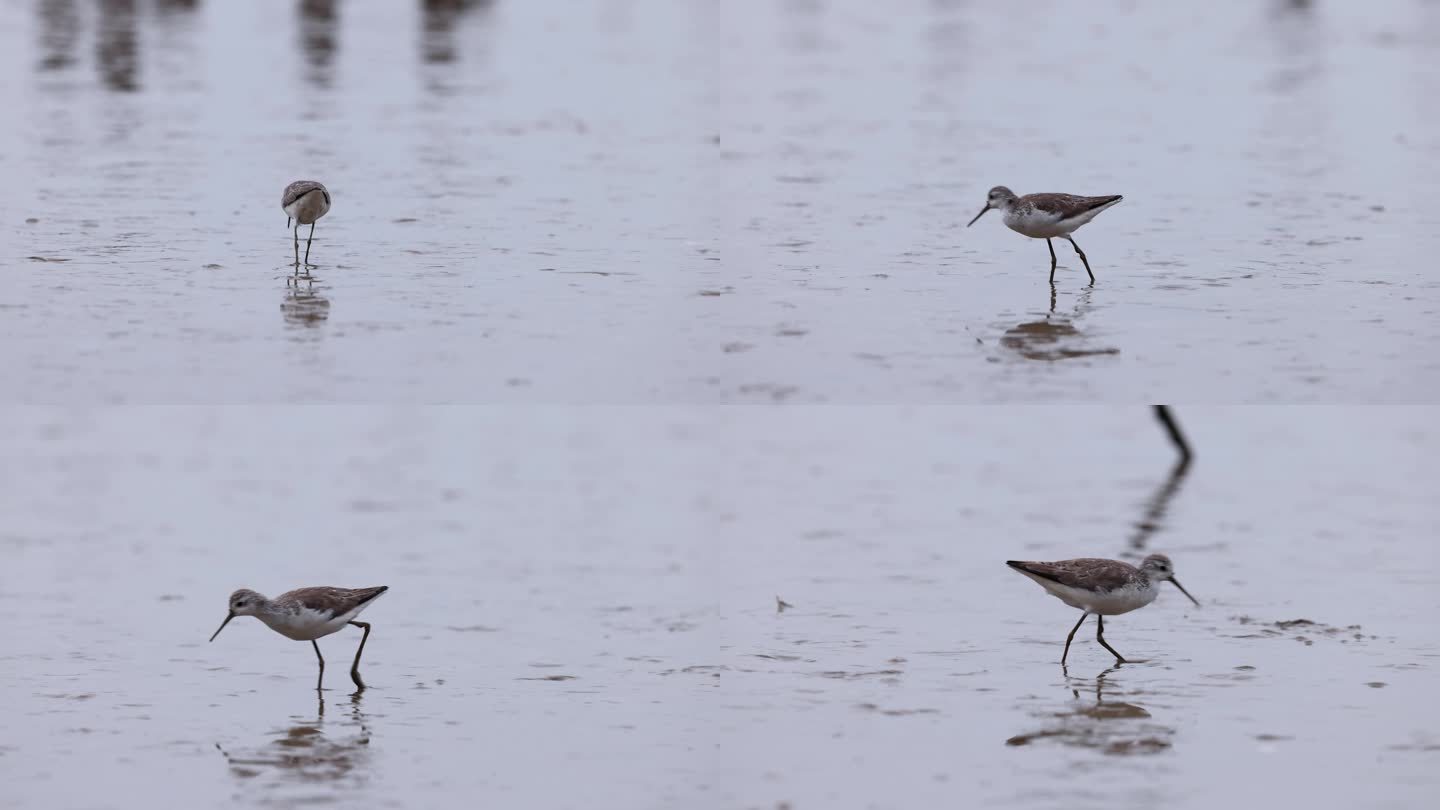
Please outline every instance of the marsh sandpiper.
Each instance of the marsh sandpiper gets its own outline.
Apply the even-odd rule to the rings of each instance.
[[[1046,240],[1052,260],[1050,280],[1053,286],[1057,259],[1051,240],[1056,237],[1064,238],[1071,243],[1086,269],[1092,284],[1096,281],[1086,256],[1070,234],[1091,220],[1102,211],[1122,201],[1122,195],[1089,197],[1058,193],[1037,193],[1019,197],[1007,187],[997,186],[989,190],[985,207],[967,225],[967,229],[990,209],[1002,210],[1005,226],[1028,237]]]
[[[235,616],[255,616],[272,629],[292,640],[312,642],[319,662],[318,692],[322,688],[325,663],[315,640],[336,632],[348,624],[362,628],[364,632],[351,669],[351,677],[358,689],[366,689],[358,670],[361,656],[370,631],[370,624],[353,620],[372,602],[388,590],[387,586],[353,589],[330,587],[308,587],[287,592],[272,600],[250,589],[239,589],[230,596],[228,616],[210,640],[211,642]]]
[[[308,255],[315,228],[315,222],[330,210],[331,200],[328,190],[321,182],[309,180],[294,181],[286,187],[282,196],[282,208],[287,215],[287,229],[293,219],[295,223],[294,230],[295,264],[298,270],[301,263],[298,247],[298,228],[306,223],[312,226],[307,241],[304,263],[308,267]]]
[[[1116,657],[1117,664],[1128,662],[1103,639],[1103,616],[1124,614],[1150,604],[1157,597],[1159,583],[1168,579],[1198,607],[1200,603],[1183,588],[1175,578],[1169,558],[1162,554],[1151,554],[1144,559],[1139,568],[1117,560],[1086,558],[1049,562],[1007,561],[1007,565],[1038,583],[1048,592],[1070,606],[1085,612],[1067,637],[1061,663],[1064,667],[1073,636],[1087,617],[1093,613],[1097,616],[1097,641]]]

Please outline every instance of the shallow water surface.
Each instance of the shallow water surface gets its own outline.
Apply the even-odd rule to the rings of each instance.
[[[0,21],[0,105],[12,113],[0,136],[0,386],[24,402],[444,401],[609,403],[1174,401],[1417,402],[1440,393],[1440,289],[1430,266],[1440,244],[1433,200],[1440,191],[1440,6],[1418,0],[1147,6],[1113,0],[989,7],[970,3],[752,2],[717,4],[634,0],[384,3],[10,0]],[[1123,193],[1127,199],[1076,234],[1099,278],[1091,289],[1066,244],[1053,290],[1043,245],[1007,231],[994,214],[964,228],[996,183],[1025,192]],[[336,203],[317,228],[312,279],[291,285],[292,236],[280,226],[279,190],[298,176],[325,180]]]
[[[1026,807],[1212,807],[1287,802],[1313,807],[1416,807],[1436,791],[1434,698],[1440,570],[1433,542],[1440,518],[1425,472],[1439,447],[1427,410],[1193,408],[1179,414],[1200,453],[1182,469],[1143,408],[1074,408],[1067,422],[1048,409],[798,407],[791,409],[650,408],[408,410],[308,409],[8,410],[0,427],[0,542],[7,562],[0,597],[7,618],[0,681],[12,709],[0,742],[4,806],[127,807],[161,789],[170,804],[432,806],[454,799],[529,807],[878,808],[964,805]],[[1100,555],[1128,558],[1165,550],[1200,610],[1167,585],[1153,606],[1106,622],[1106,640],[1137,662],[1114,668],[1086,623],[1062,671],[1059,650],[1077,614],[1004,566],[1003,560]],[[374,626],[363,663],[370,689],[355,697],[345,672],[360,631],[322,638],[329,691],[317,702],[313,651],[242,617],[207,645],[236,586],[268,593],[317,583],[392,586],[363,616]]]
[[[271,806],[609,808],[1143,808],[1427,806],[1440,788],[1435,700],[1440,584],[1431,410],[1353,404],[1428,401],[1440,393],[1436,194],[1440,192],[1440,3],[1416,1],[1190,4],[749,2],[439,0],[409,3],[0,0],[0,515],[1,807]],[[1057,659],[1077,615],[1003,562],[1104,555],[1133,561],[1164,550],[1201,608],[1166,585],[1156,604],[1105,624],[1122,667],[1082,627],[1064,669]],[[242,617],[208,644],[236,587],[269,593],[318,584],[391,587],[370,609],[362,693],[346,678],[359,630],[323,638],[327,691],[316,694],[314,652]],[[1052,287],[1043,246],[1006,230],[994,213],[965,228],[992,186],[1127,197],[1077,234],[1098,276],[1090,286],[1064,244]],[[278,197],[297,178],[323,179],[335,199],[300,275]],[[1199,455],[1179,465],[1143,401],[1216,403],[1178,409]]]

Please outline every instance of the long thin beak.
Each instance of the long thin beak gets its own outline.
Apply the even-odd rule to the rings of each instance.
[[[224,620],[219,628],[208,641],[213,642],[214,639],[235,615],[233,612],[229,612],[226,619]]]
[[[1200,603],[1183,588],[1177,580],[1172,577],[1168,580],[1173,584],[1193,602],[1194,602],[1197,607],[1200,607]]]
[[[290,227],[291,218],[287,216],[287,229],[291,228]]]
[[[989,210],[991,210],[991,208],[988,204],[967,224],[967,228],[974,224],[985,213]]]

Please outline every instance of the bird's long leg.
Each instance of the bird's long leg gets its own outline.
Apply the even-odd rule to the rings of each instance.
[[[314,647],[319,663],[319,675],[317,679],[317,692],[322,691],[323,679],[323,672],[325,667],[325,663],[318,647],[318,643],[314,640],[312,640],[312,644]]]
[[[305,254],[305,262],[306,266],[309,266],[308,257],[311,241],[313,240],[313,235],[315,227],[315,223],[312,222],[312,228],[308,238],[307,239],[307,248]],[[297,232],[298,234],[298,227]]]
[[[1051,239],[1047,238],[1047,246],[1049,249],[1052,260],[1052,264],[1050,274],[1050,281],[1053,286],[1054,280],[1054,275],[1057,264],[1057,258],[1053,247],[1053,243]]]
[[[363,650],[370,631],[370,624],[351,620],[350,624],[363,628],[364,632],[352,666],[351,676],[358,689],[363,691],[366,687],[360,676],[358,667]]]
[[[1068,650],[1076,632],[1090,613],[1085,612],[1077,623],[1072,629],[1067,637],[1064,652],[1062,655],[1062,669],[1065,665],[1066,659],[1068,655]]]
[[[1128,662],[1103,639],[1103,616],[1097,615],[1097,641],[1115,656],[1119,665]]]
[[[1081,259],[1093,285],[1095,278],[1088,263],[1088,259],[1084,253],[1079,247],[1077,243],[1068,234],[1063,236],[1070,242]]]

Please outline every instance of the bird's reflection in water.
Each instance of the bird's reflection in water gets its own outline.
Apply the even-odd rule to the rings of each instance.
[[[217,743],[216,747],[227,761],[232,775],[248,789],[275,793],[273,797],[292,804],[316,800],[334,801],[336,788],[359,787],[368,775],[372,732],[366,716],[361,710],[361,692],[351,694],[349,705],[327,721],[323,697],[315,718],[292,717],[287,725],[271,733],[257,746],[251,749],[228,750]],[[323,786],[323,793],[315,796],[298,795],[294,791]]]
[[[154,0],[146,4],[138,0],[37,0],[33,5],[38,15],[33,29],[36,36],[37,69],[41,72],[63,71],[80,63],[83,37],[94,34],[94,66],[98,71],[102,87],[108,91],[125,93],[141,91],[145,60],[145,48],[175,47],[176,43],[163,37],[164,29],[191,31],[186,19],[196,10],[197,0]],[[79,85],[65,84],[45,87],[46,94],[75,88]],[[146,27],[157,21],[163,31],[158,37]],[[11,3],[15,8],[25,4]]]
[[[1067,669],[1062,668],[1073,700],[1061,710],[1045,710],[1037,713],[1040,728],[1008,738],[1005,745],[1020,746],[1049,742],[1074,747],[1092,749],[1108,755],[1138,755],[1162,752],[1171,748],[1176,729],[1157,722],[1148,709],[1138,704],[1114,699],[1115,689],[1110,686],[1111,698],[1106,698],[1106,679],[1122,667],[1116,666],[1102,672],[1092,680],[1070,677]],[[1093,684],[1093,699],[1089,693]]]
[[[331,301],[315,289],[313,278],[306,276],[298,276],[287,279],[286,293],[280,307],[284,318],[287,324],[298,327],[318,327],[328,319],[330,313]]]
[[[109,90],[127,92],[139,90],[139,38],[135,0],[102,0],[99,4],[100,20],[96,52],[97,59],[104,85]]]
[[[422,0],[421,6],[422,18],[422,57],[425,62],[435,64],[444,64],[456,61],[459,51],[455,39],[457,24],[472,11],[479,11],[486,16],[493,8],[494,0]]]
[[[1078,296],[1071,313],[1067,315],[1056,313],[1057,289],[1051,284],[1049,311],[1039,319],[1022,323],[1006,330],[999,341],[1002,346],[1029,360],[1052,361],[1101,355],[1119,355],[1120,349],[1092,346],[1075,324],[1089,307],[1093,289],[1087,288]]]
[[[1174,496],[1178,493],[1190,466],[1190,459],[1182,458],[1171,467],[1167,475],[1144,503],[1142,515],[1135,525],[1135,530],[1130,539],[1131,550],[1137,554],[1145,551],[1152,535],[1164,528],[1166,513]]]
[[[300,37],[298,42],[301,53],[307,64],[306,80],[316,87],[327,88],[331,85],[333,76],[333,65],[338,48],[338,15],[336,0],[303,0],[298,4]]]
[[[58,71],[72,66],[77,60],[77,49],[80,38],[80,11],[75,0],[45,0],[36,6],[40,16],[35,29],[38,36],[37,52],[41,55],[37,68],[42,71]]]

